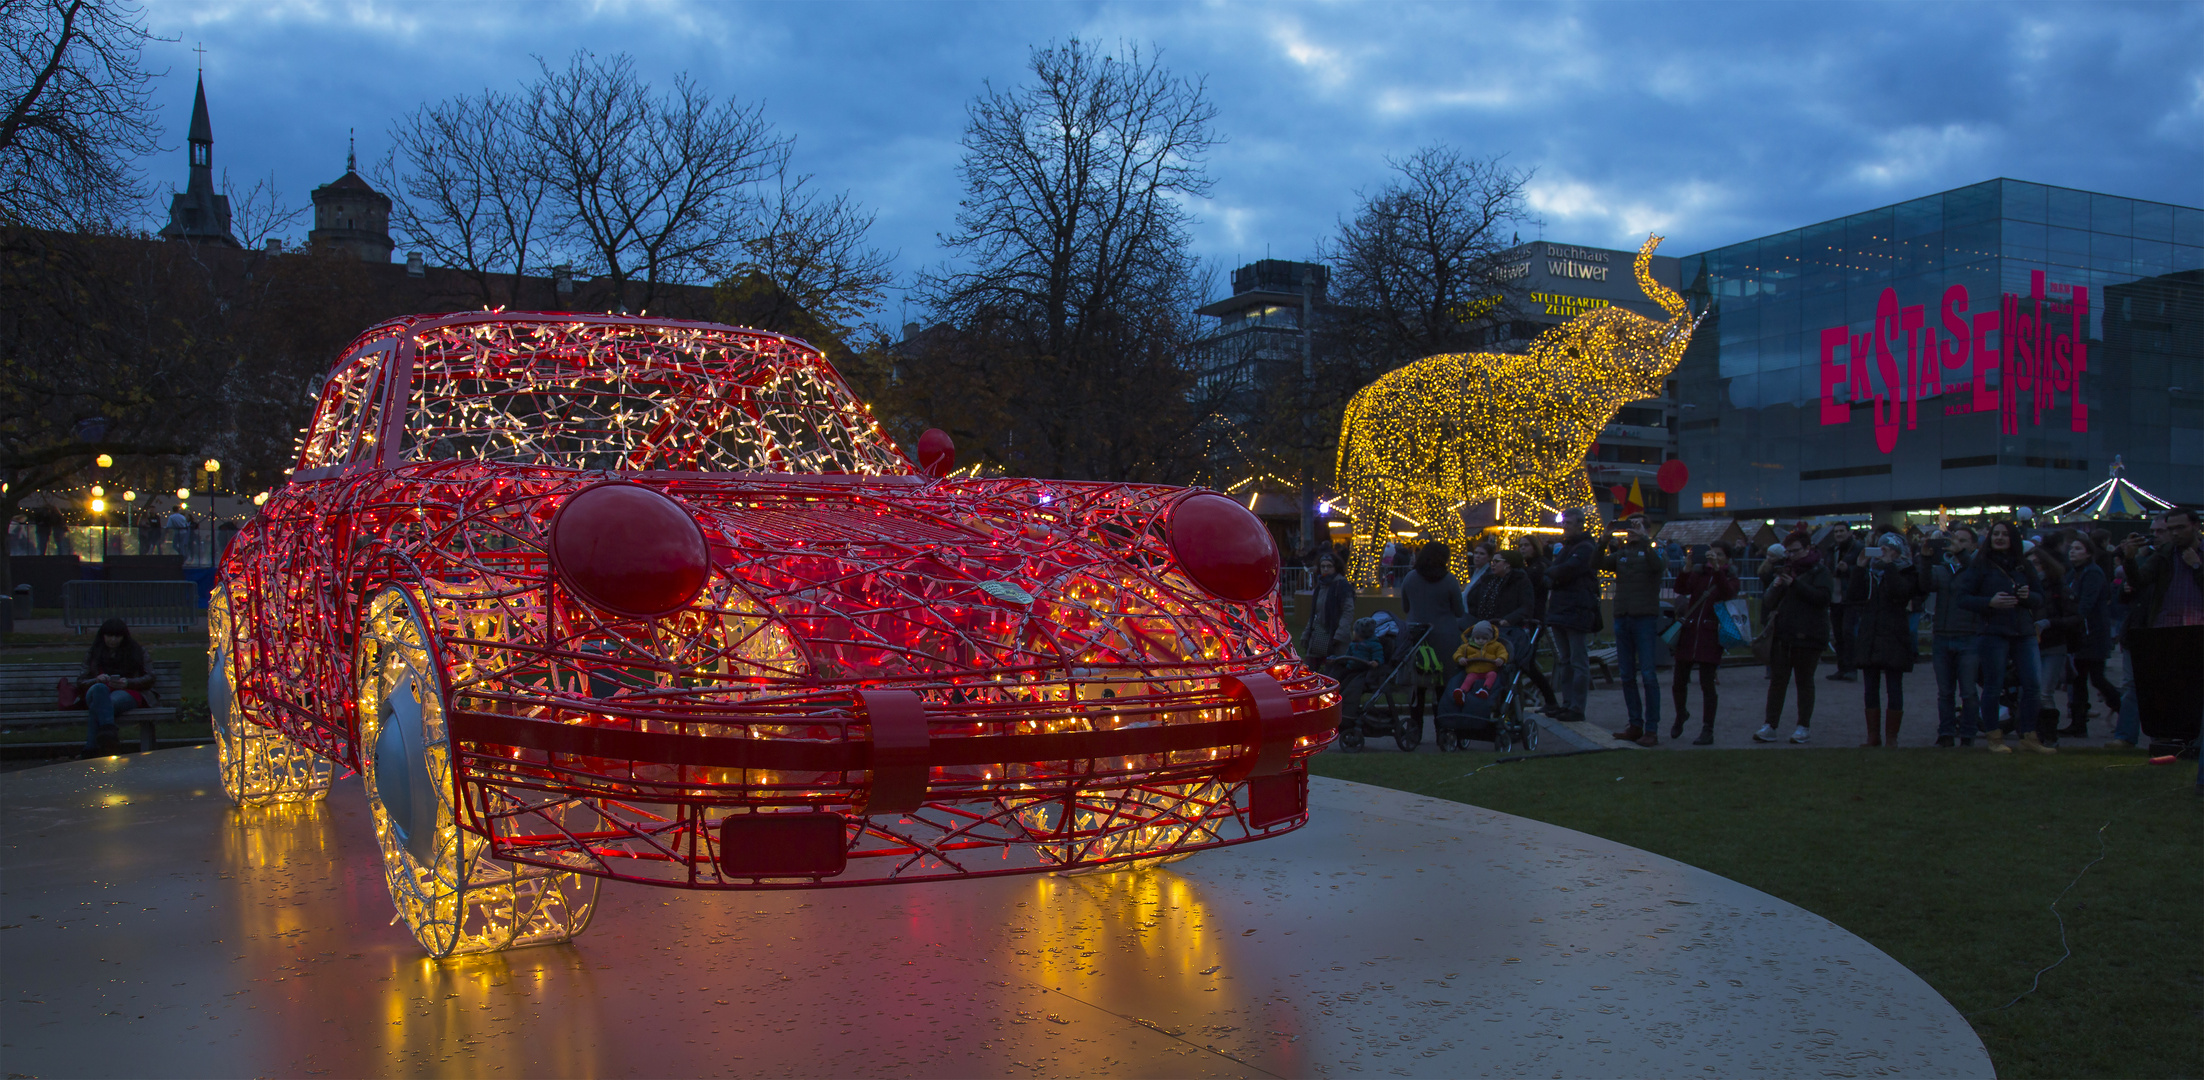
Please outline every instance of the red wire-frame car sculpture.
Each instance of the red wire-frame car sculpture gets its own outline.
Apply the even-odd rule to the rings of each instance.
[[[242,804],[321,798],[338,764],[363,773],[393,901],[421,945],[436,956],[567,939],[585,928],[601,878],[711,890],[826,887],[1149,863],[1293,830],[1305,821],[1306,759],[1333,737],[1337,687],[1296,660],[1277,604],[1277,550],[1258,519],[1224,495],[1157,485],[945,477],[954,452],[930,432],[914,470],[819,352],[796,339],[720,325],[611,316],[479,312],[393,319],[361,335],[332,369],[294,471],[224,556],[210,611],[210,689],[225,793]]]

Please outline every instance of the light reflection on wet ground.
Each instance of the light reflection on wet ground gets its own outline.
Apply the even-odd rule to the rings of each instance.
[[[0,1001],[0,1056],[8,1072],[36,1076],[426,1075],[1245,1076],[1448,1075],[1989,1075],[1988,1057],[1952,1007],[1893,961],[1826,921],[1724,879],[1605,841],[1500,814],[1328,780],[1314,784],[1315,822],[1293,836],[1200,856],[1158,871],[789,893],[714,894],[607,885],[595,924],[575,944],[435,963],[391,919],[357,780],[341,780],[327,804],[238,811],[215,790],[212,751],[188,750],[31,770],[1,777],[0,936],[9,995]]]

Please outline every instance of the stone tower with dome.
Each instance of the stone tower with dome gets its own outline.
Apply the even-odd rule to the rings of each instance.
[[[388,226],[392,203],[389,198],[372,188],[357,172],[355,148],[348,146],[347,171],[335,181],[315,188],[311,195],[315,227],[308,234],[309,246],[348,252],[367,262],[389,263],[394,249]]]

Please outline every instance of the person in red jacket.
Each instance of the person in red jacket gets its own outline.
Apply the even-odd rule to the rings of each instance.
[[[1686,707],[1691,669],[1698,668],[1702,699],[1701,730],[1692,745],[1712,745],[1718,700],[1717,673],[1725,651],[1719,632],[1718,608],[1739,593],[1739,579],[1731,564],[1728,550],[1718,544],[1709,547],[1701,557],[1675,581],[1676,603],[1682,625],[1672,647],[1673,660],[1672,691],[1675,717],[1669,738],[1679,738],[1689,714]]]

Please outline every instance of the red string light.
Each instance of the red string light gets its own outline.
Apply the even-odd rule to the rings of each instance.
[[[1170,526],[1186,488],[1026,479],[936,480],[914,469],[816,349],[776,335],[705,324],[518,312],[401,319],[365,334],[332,376],[296,473],[231,548],[222,566],[239,710],[331,759],[358,766],[358,714],[379,690],[353,655],[372,598],[402,589],[430,625],[459,825],[499,860],[625,880],[703,888],[789,888],[1041,871],[1165,857],[1288,831],[1304,821],[1305,758],[1329,742],[1337,717],[1337,688],[1294,657],[1275,590],[1245,603],[1213,595],[1183,569]],[[564,585],[550,555],[553,516],[576,493],[613,479],[662,495],[695,519],[711,553],[702,589],[681,611],[644,619],[593,607]],[[837,815],[841,865],[731,851],[756,815]],[[890,755],[880,694],[915,703]]]

